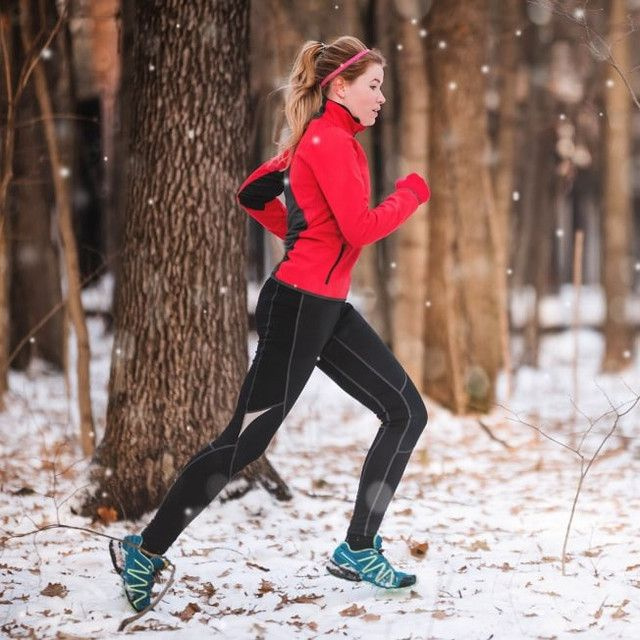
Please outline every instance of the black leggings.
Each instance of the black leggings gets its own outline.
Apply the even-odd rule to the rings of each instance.
[[[142,533],[143,547],[154,553],[163,554],[183,530],[216,496],[233,476],[262,454],[305,386],[316,365],[344,390],[376,414],[382,423],[363,464],[353,515],[347,533],[371,536],[376,533],[399,482],[415,445],[427,422],[427,413],[423,400],[405,371],[393,354],[361,315],[349,302],[325,298],[296,289],[269,276],[260,293],[255,313],[259,341],[254,359],[241,387],[235,412],[225,430],[187,462],[167,494],[154,517]]]

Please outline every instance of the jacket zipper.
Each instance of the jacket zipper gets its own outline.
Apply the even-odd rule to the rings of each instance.
[[[325,280],[325,284],[328,284],[333,271],[341,258],[345,248],[345,243],[342,243],[341,246],[340,251],[336,260],[329,271],[329,272]]]

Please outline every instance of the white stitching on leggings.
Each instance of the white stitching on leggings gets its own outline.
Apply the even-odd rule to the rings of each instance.
[[[388,380],[383,376],[358,354],[354,351],[345,343],[336,336],[334,336],[335,340],[341,344],[349,351],[360,360],[370,369],[386,382],[391,388],[401,393],[401,390],[396,387]]]
[[[172,484],[172,487],[177,481],[186,471],[189,468],[196,462],[200,460],[208,455],[213,452],[222,450],[226,448],[235,447],[237,444],[228,444],[230,445],[225,445],[212,449],[208,449],[203,451],[195,458],[189,461],[187,465],[184,469],[180,470],[179,474],[176,478]]]
[[[184,474],[191,465],[210,453],[230,447],[237,447],[237,438],[235,443],[230,445],[226,445],[219,447],[212,447],[213,440],[208,443],[209,448],[201,453],[197,457],[190,461],[186,467],[180,472],[180,475]],[[243,417],[246,413],[250,396],[257,376],[259,362],[261,361],[264,349],[259,353],[260,359],[256,364],[250,390],[247,396]],[[276,289],[273,294],[270,302],[270,306],[267,323],[267,331],[265,334],[265,341],[268,334],[271,314],[275,297],[278,291],[278,284],[276,280]],[[232,467],[236,452],[234,450],[230,469]]]
[[[328,362],[333,366],[341,373],[374,399],[382,408],[386,415],[388,420],[390,421],[389,411],[373,395],[369,393],[346,373],[338,368],[337,365],[326,358],[326,356],[322,356],[324,360]],[[375,450],[382,439],[382,433],[379,431],[377,435],[378,440],[373,443],[367,457],[360,474],[360,478],[362,478],[365,472],[366,468],[372,457]],[[386,429],[386,425],[381,425],[381,428]]]
[[[243,423],[246,416],[249,403],[257,375],[259,366],[261,362],[264,351],[264,346],[259,355],[259,359],[255,366],[254,373],[250,388],[246,400],[243,417]],[[276,281],[276,288],[272,296],[267,321],[267,326],[263,344],[265,344],[268,336],[271,325],[271,317],[274,300],[279,290],[279,283]],[[242,430],[242,424],[234,446],[236,447],[233,454],[229,468],[229,472],[231,474],[237,453],[237,447]]]
[[[365,536],[367,531],[370,518],[378,499],[394,460],[399,451],[400,445],[411,423],[412,412],[401,391],[396,388],[384,377],[346,344],[338,338],[335,339],[366,365],[370,369],[387,383],[392,388],[398,391],[409,413],[406,424],[401,435],[395,452],[391,457],[383,478],[379,486],[376,496],[373,501],[366,520],[364,530]]]
[[[288,363],[285,387],[285,393],[283,403],[283,409],[282,420],[284,420],[286,413],[287,409],[287,405],[286,403],[288,391],[290,370],[291,365],[295,348],[297,333],[302,306],[302,303],[305,297],[301,295],[294,333],[293,340]]]
[[[361,389],[364,393],[373,399],[381,408],[386,414],[387,420],[390,420],[390,416],[387,408],[372,394],[367,391],[363,386],[358,383],[352,378],[344,371],[339,368],[334,362],[330,360],[324,355],[322,355],[321,358],[332,366],[340,373],[352,382],[356,386]]]

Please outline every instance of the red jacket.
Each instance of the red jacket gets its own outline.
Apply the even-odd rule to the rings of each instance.
[[[237,202],[258,222],[285,241],[285,255],[270,274],[280,282],[320,296],[345,300],[349,290],[352,269],[363,247],[390,234],[417,209],[421,201],[412,188],[400,187],[375,208],[369,209],[370,182],[367,158],[354,134],[366,129],[345,106],[325,97],[320,110],[313,116],[296,148],[289,169],[284,170],[287,157],[286,152],[268,160],[247,177],[237,192]],[[286,208],[277,197],[284,191]]]

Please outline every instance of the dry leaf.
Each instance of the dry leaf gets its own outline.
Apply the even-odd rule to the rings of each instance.
[[[451,616],[449,615],[451,614],[447,614],[446,611],[442,610],[437,610],[432,613],[432,617],[436,619],[444,619]]]
[[[117,510],[112,507],[101,506],[97,508],[97,514],[100,520],[105,524],[109,524],[118,520],[118,515]]]
[[[482,550],[489,551],[490,549],[487,543],[483,540],[475,540],[472,544],[467,547],[466,548],[470,551],[474,552],[475,551]]]
[[[201,596],[208,598],[212,597],[216,592],[215,588],[211,582],[204,582],[199,589],[194,589],[195,593]]]
[[[188,622],[192,618],[194,614],[201,611],[201,609],[197,603],[191,602],[185,606],[182,612],[172,612],[172,615],[179,617],[182,622]]]
[[[270,582],[262,578],[260,586],[256,594],[257,597],[262,597],[266,593],[274,591],[274,585]]]
[[[381,616],[377,614],[369,613],[367,613],[363,615],[362,614],[361,618],[366,621],[376,621],[380,620]]]
[[[43,595],[53,597],[64,597],[68,594],[68,589],[60,583],[48,583],[47,587],[46,587],[40,592],[42,596]]]
[[[34,489],[28,486],[24,486],[19,489],[13,492],[11,492],[13,496],[14,495],[20,496],[23,495],[30,495],[35,493]]]
[[[614,618],[623,618],[629,615],[623,608],[630,602],[628,599],[625,599],[620,605],[617,610],[613,613],[611,617]]]
[[[410,545],[410,549],[411,555],[416,557],[423,558],[425,557],[429,547],[428,542],[424,542],[420,543],[414,543]]]
[[[278,610],[282,608],[285,604],[302,603],[313,603],[313,601],[325,596],[320,595],[312,594],[305,594],[298,596],[294,598],[289,598],[287,594],[279,594],[281,599],[274,609],[274,610]]]
[[[339,612],[341,616],[360,616],[366,613],[366,609],[363,607],[359,607],[354,603],[349,607]]]

